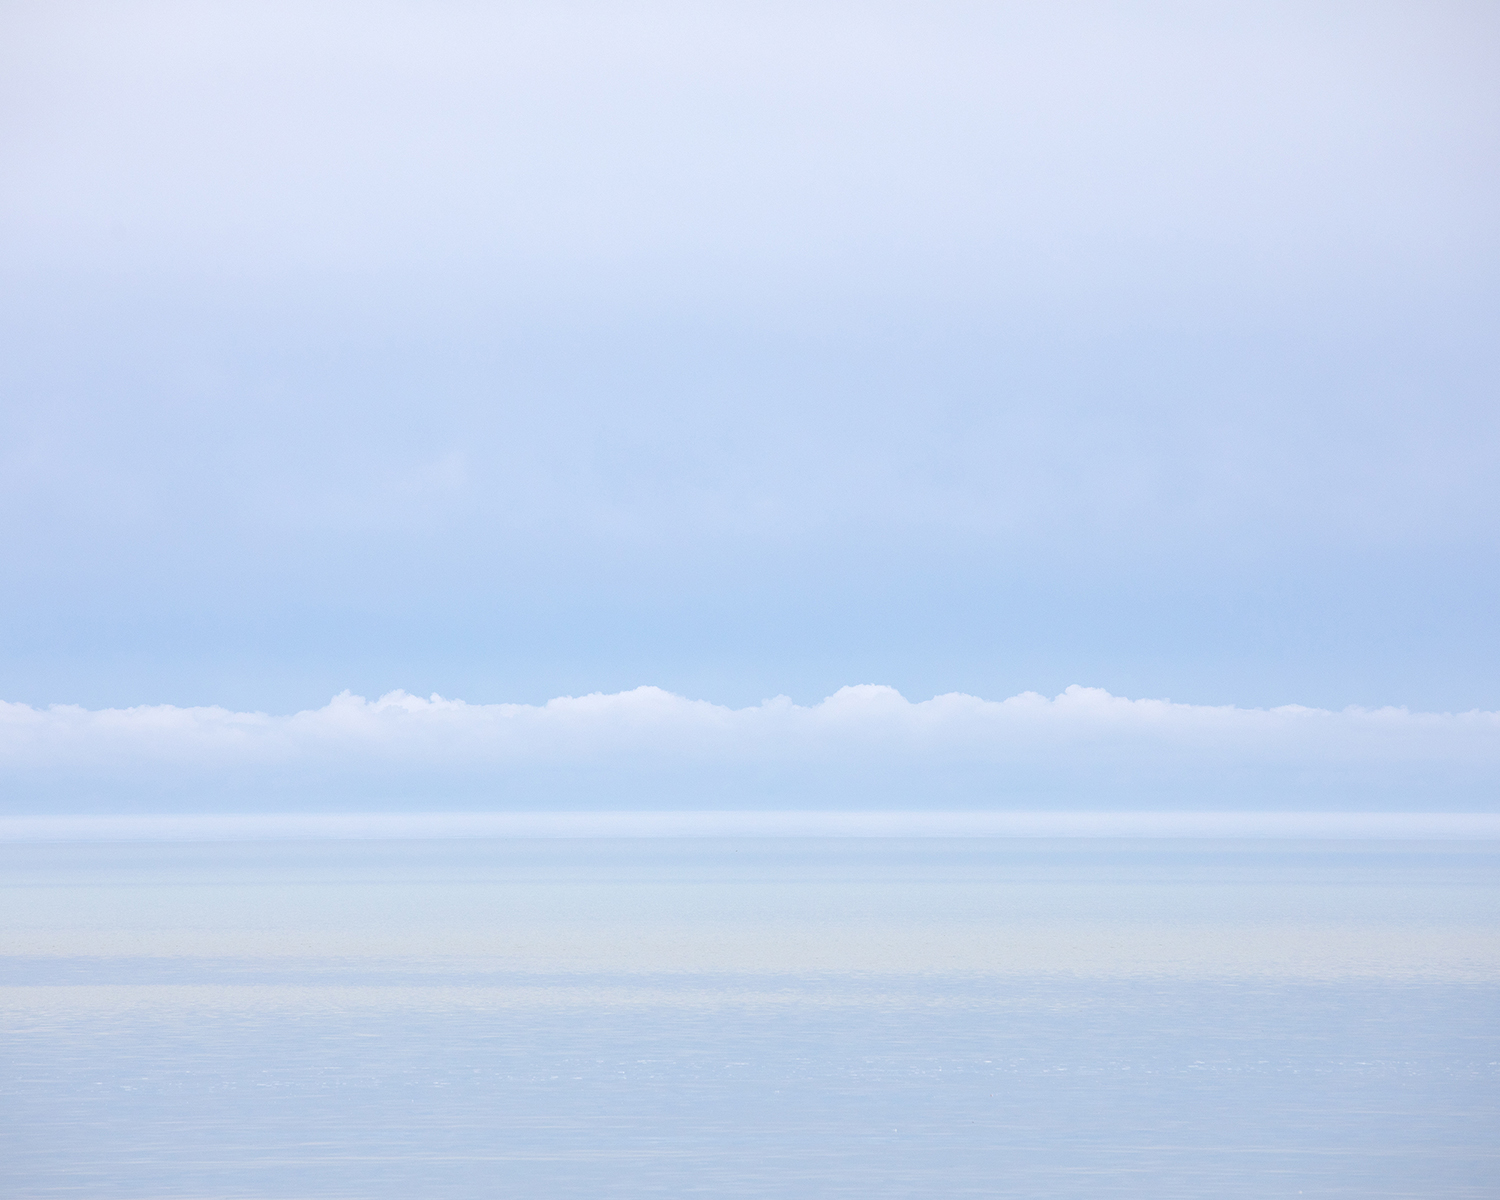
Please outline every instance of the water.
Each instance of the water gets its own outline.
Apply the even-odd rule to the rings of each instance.
[[[1413,844],[680,839],[670,840],[11,845],[1,848],[4,1194],[9,1197],[444,1197],[541,1196],[1496,1197],[1500,1182],[1500,846]]]

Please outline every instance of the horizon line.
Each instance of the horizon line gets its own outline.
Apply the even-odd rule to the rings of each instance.
[[[1500,841],[1500,812],[1207,811],[1177,810],[1102,811],[728,810],[601,810],[597,811],[537,811],[46,814],[0,816],[0,843],[153,841],[586,839],[673,838],[804,838],[1227,839],[1379,841]]]

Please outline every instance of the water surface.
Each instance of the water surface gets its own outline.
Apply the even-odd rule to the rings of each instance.
[[[1134,841],[623,839],[506,841],[39,844],[0,847],[5,1195],[20,1197],[934,1196],[1490,1196],[1500,1187],[1500,856],[1493,845]]]

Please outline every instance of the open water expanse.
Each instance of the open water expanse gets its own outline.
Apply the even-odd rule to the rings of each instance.
[[[635,1197],[1500,1197],[1500,845],[1411,843],[680,838],[676,839],[7,844],[0,847],[0,1012],[4,1025],[0,1194],[10,1198]]]

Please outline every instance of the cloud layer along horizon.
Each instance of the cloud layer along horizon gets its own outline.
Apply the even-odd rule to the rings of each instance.
[[[1121,697],[1075,685],[1051,699],[1031,691],[996,702],[957,692],[914,703],[889,686],[846,686],[814,706],[781,697],[738,710],[654,688],[554,699],[544,704],[478,704],[394,691],[373,701],[345,692],[321,708],[285,715],[168,705],[99,710],[0,703],[0,810],[8,813],[660,809],[1207,809],[1492,811],[1500,782],[1500,712],[1417,713],[1401,708],[1327,710],[1299,706],[1253,709]]]

